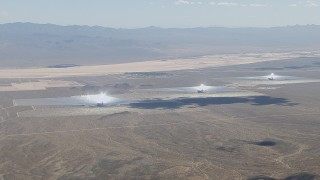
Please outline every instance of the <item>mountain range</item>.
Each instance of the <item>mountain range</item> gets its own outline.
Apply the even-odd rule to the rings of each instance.
[[[0,24],[0,59],[1,67],[34,67],[53,66],[61,64],[89,65],[98,64],[109,64],[141,61],[158,59],[187,58],[207,55],[252,52],[266,52],[296,50],[307,50],[320,48],[320,26],[316,25],[278,27],[270,28],[226,28],[220,27],[198,28],[168,28],[150,27],[134,29],[119,29],[96,26],[62,26],[50,24],[16,23]]]

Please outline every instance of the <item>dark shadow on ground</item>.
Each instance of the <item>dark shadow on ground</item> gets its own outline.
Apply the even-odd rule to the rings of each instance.
[[[250,144],[253,144],[259,146],[275,146],[277,143],[273,141],[267,140],[263,141],[255,142],[250,142]]]
[[[274,105],[291,106],[298,105],[295,103],[291,103],[288,99],[282,98],[275,98],[267,96],[257,96],[253,97],[218,97],[196,98],[192,98],[184,97],[172,100],[158,100],[160,99],[142,101],[128,105],[132,108],[147,109],[177,109],[185,106],[192,105],[204,106],[213,105],[237,104],[249,104],[259,106],[270,105]]]
[[[261,71],[265,71],[269,70],[267,71],[278,70],[276,71],[280,70],[284,70],[288,69],[295,70],[301,69],[312,68],[317,67],[320,65],[315,63],[313,64],[315,65],[311,65],[295,66],[286,66],[282,68],[274,68],[270,67],[262,68],[255,68],[255,70]]]
[[[47,68],[67,68],[80,66],[81,65],[71,64],[61,64],[57,65],[47,66]]]
[[[312,174],[306,173],[299,173],[294,175],[293,175],[286,178],[283,180],[316,180],[320,179],[320,176]]]
[[[257,177],[253,177],[246,179],[249,180],[276,180],[276,179],[264,176],[255,176]]]
[[[318,180],[320,177],[320,176],[308,173],[297,173],[299,174],[295,174],[287,177],[283,179],[279,179],[278,180],[313,180]],[[246,179],[249,180],[277,180],[278,179],[276,179],[270,177],[264,176],[255,176],[257,177],[253,177]]]
[[[273,141],[275,140],[266,139],[264,140],[258,141],[254,141],[240,140],[241,143],[253,145],[259,146],[268,147],[276,146],[279,142]]]

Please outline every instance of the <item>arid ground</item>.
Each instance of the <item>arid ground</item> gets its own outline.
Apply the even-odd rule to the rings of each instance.
[[[260,179],[320,179],[320,96],[319,92],[320,86],[320,60],[316,51],[305,57],[294,52],[287,53],[244,55],[229,55],[188,60],[161,61],[116,65],[43,69],[0,69],[0,175],[1,179],[134,179]],[[105,107],[68,106],[15,106],[14,100],[21,99],[66,97],[91,93],[102,92],[106,92],[114,97],[145,101],[125,105]],[[244,91],[240,93],[226,93],[210,95],[200,94],[157,93],[148,89],[198,85],[202,83],[209,85],[228,85]],[[241,81],[237,77],[260,76],[272,73],[303,78],[307,81],[286,81],[276,83]]]

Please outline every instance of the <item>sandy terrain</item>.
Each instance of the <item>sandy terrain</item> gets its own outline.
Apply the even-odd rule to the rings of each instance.
[[[69,87],[80,86],[82,85],[76,82],[67,81],[57,80],[38,80],[40,81],[28,82],[14,83],[2,85],[0,85],[0,92],[11,91],[21,91],[40,90],[44,90],[48,88],[59,87]]]
[[[202,58],[191,59],[161,60],[141,62],[130,63],[109,65],[87,66],[74,67],[66,68],[45,68],[23,69],[0,69],[0,78],[51,78],[55,77],[78,76],[104,75],[111,74],[123,73],[128,72],[143,72],[166,71],[182,70],[191,69],[197,69],[215,67],[234,65],[243,64],[247,64],[259,62],[272,61],[276,61],[301,57],[301,52],[292,52],[288,53],[266,53],[252,54],[254,53],[246,54],[220,55],[200,57]],[[319,52],[313,52],[308,54],[311,56],[315,56]]]

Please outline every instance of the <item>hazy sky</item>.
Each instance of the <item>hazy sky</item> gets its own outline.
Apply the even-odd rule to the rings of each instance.
[[[64,25],[95,25],[113,27],[131,28],[152,26],[167,27],[210,27],[214,26],[237,27],[261,27],[280,26],[300,24],[320,24],[320,0],[0,0],[0,23],[19,22],[48,23]]]

